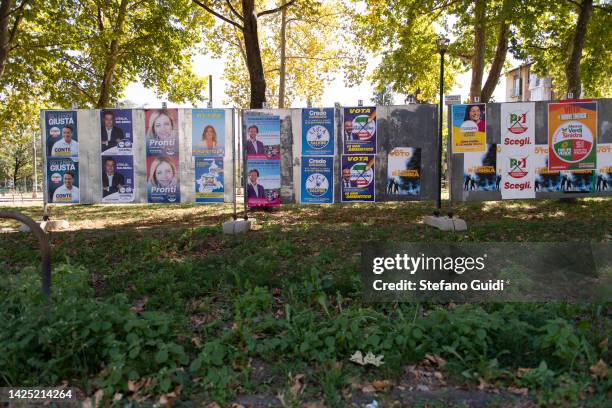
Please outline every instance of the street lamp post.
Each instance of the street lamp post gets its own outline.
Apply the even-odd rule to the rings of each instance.
[[[439,145],[438,148],[438,192],[436,207],[434,212],[434,216],[439,217],[441,213],[442,177],[442,161],[443,139],[442,133],[444,105],[443,101],[444,91],[444,55],[450,42],[448,38],[442,37],[437,40],[437,45],[440,56],[440,80],[439,87],[440,91],[439,100],[438,136]]]

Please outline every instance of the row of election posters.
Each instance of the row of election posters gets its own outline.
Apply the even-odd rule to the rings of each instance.
[[[105,109],[100,111],[99,124],[99,136],[101,171],[100,188],[103,203],[132,203],[135,198],[133,119],[131,109]],[[178,109],[147,109],[145,113],[145,138],[146,148],[147,202],[152,203],[180,203],[180,173]],[[50,203],[80,203],[79,184],[79,149],[77,129],[77,111],[44,111],[46,143],[48,199]],[[224,202],[223,173],[223,160],[225,153],[225,110],[192,109],[192,150],[194,158],[196,203]]]
[[[341,198],[341,202],[374,202],[376,198],[376,172],[377,136],[376,107],[344,107],[342,113],[342,150],[340,167],[341,173],[339,178]],[[325,204],[334,202],[334,110],[330,108],[321,109],[309,108],[302,110],[301,188],[300,202],[304,204]],[[387,156],[387,196],[404,196],[419,199],[421,190],[421,149],[410,147],[395,147]]]
[[[49,203],[80,203],[79,178],[79,151],[77,125],[77,111],[46,111],[44,117],[45,122],[46,156],[47,197]]]
[[[280,205],[281,178],[280,173],[280,136],[281,126],[280,117],[276,115],[255,115],[251,113],[245,115],[244,119],[247,132],[245,145],[246,149],[247,169],[246,193],[247,197],[247,204],[249,208],[268,208]]]
[[[503,199],[535,198],[536,192],[553,192],[584,193],[612,191],[612,144],[597,144],[597,103],[589,101],[572,101],[548,104],[548,145],[535,144],[535,103],[510,103],[501,105],[501,144],[486,144],[486,134],[484,122],[485,105],[457,105],[452,107],[453,127],[452,146],[454,153],[464,152],[463,191],[500,191]]]

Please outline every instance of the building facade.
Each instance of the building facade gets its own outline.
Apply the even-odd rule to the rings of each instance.
[[[537,101],[552,100],[554,96],[551,79],[547,77],[542,78],[533,73],[531,70],[532,63],[526,63],[510,70],[506,74],[506,102]]]

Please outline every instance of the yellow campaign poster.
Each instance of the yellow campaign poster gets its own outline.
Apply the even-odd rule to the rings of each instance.
[[[597,122],[597,103],[593,101],[575,101],[577,102],[553,103],[548,104],[549,158],[548,164],[549,170],[596,170]]]
[[[485,104],[468,104],[466,105],[452,105],[452,153],[479,152],[486,152],[486,127]]]

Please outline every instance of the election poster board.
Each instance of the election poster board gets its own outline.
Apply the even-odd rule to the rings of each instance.
[[[329,156],[302,156],[301,171],[301,187],[300,202],[303,204],[330,204],[334,202],[333,191],[334,191],[333,168],[334,158]]]
[[[247,160],[280,160],[280,117],[272,115],[250,115],[246,114],[245,119],[247,134],[245,145],[247,152]]]
[[[225,111],[222,109],[192,109],[192,155],[206,157],[223,157],[225,154]]]
[[[178,122],[178,109],[147,109],[145,114],[147,172],[147,199],[149,203],[180,203],[180,182]]]
[[[280,160],[260,160],[254,159],[248,160],[247,165],[248,176],[247,185],[247,204],[249,208],[258,207],[273,207],[281,204],[280,195],[281,182],[280,173]]]
[[[314,108],[302,109],[302,156],[334,156],[334,108],[324,108],[320,109]]]
[[[534,163],[535,179],[534,183],[536,192],[544,192],[548,193],[553,192],[561,192],[561,176],[560,171],[553,171],[549,170],[548,162],[549,158],[548,145],[535,145],[534,152]]]
[[[377,154],[377,145],[376,132],[377,128],[376,113],[376,107],[345,107],[343,110],[343,155],[368,154]]]
[[[48,202],[56,204],[80,203],[79,180],[79,173],[78,160],[74,158],[57,158],[49,157],[47,160],[47,184]]]
[[[397,195],[406,196],[419,199],[421,191],[421,148],[405,147],[394,147],[388,155],[387,174],[387,195]]]
[[[132,155],[133,141],[133,133],[132,110],[128,109],[104,109],[100,111],[100,130],[101,152],[102,156],[127,155]]]
[[[597,169],[595,173],[595,192],[612,192],[612,144],[599,144],[597,147]]]
[[[452,105],[451,109],[452,123],[452,153],[485,152],[487,148],[486,143],[486,104],[467,104],[465,105]]]
[[[575,101],[577,102],[548,103],[548,124],[549,170],[596,170],[597,148],[597,103],[593,101]]]
[[[199,156],[195,158],[195,179],[196,203],[220,203],[224,202],[224,184],[223,157],[203,157]]]
[[[500,154],[498,158],[498,164],[502,171],[500,188],[502,199],[516,199],[535,198],[535,178],[534,163],[535,133],[535,103],[507,103],[501,105],[501,129],[502,133]]]
[[[101,156],[102,168],[102,203],[128,203],[134,201],[135,190],[134,189],[134,173],[133,156],[129,155],[113,155],[105,156]]]
[[[375,202],[375,155],[342,155],[341,193],[341,202]]]
[[[45,111],[45,134],[46,140],[47,156],[54,157],[78,157],[79,153],[78,138],[77,115],[77,111]]]
[[[478,191],[495,191],[499,190],[501,178],[497,168],[497,144],[486,144],[486,153],[470,152],[464,154],[464,174],[463,191],[467,192]]]

